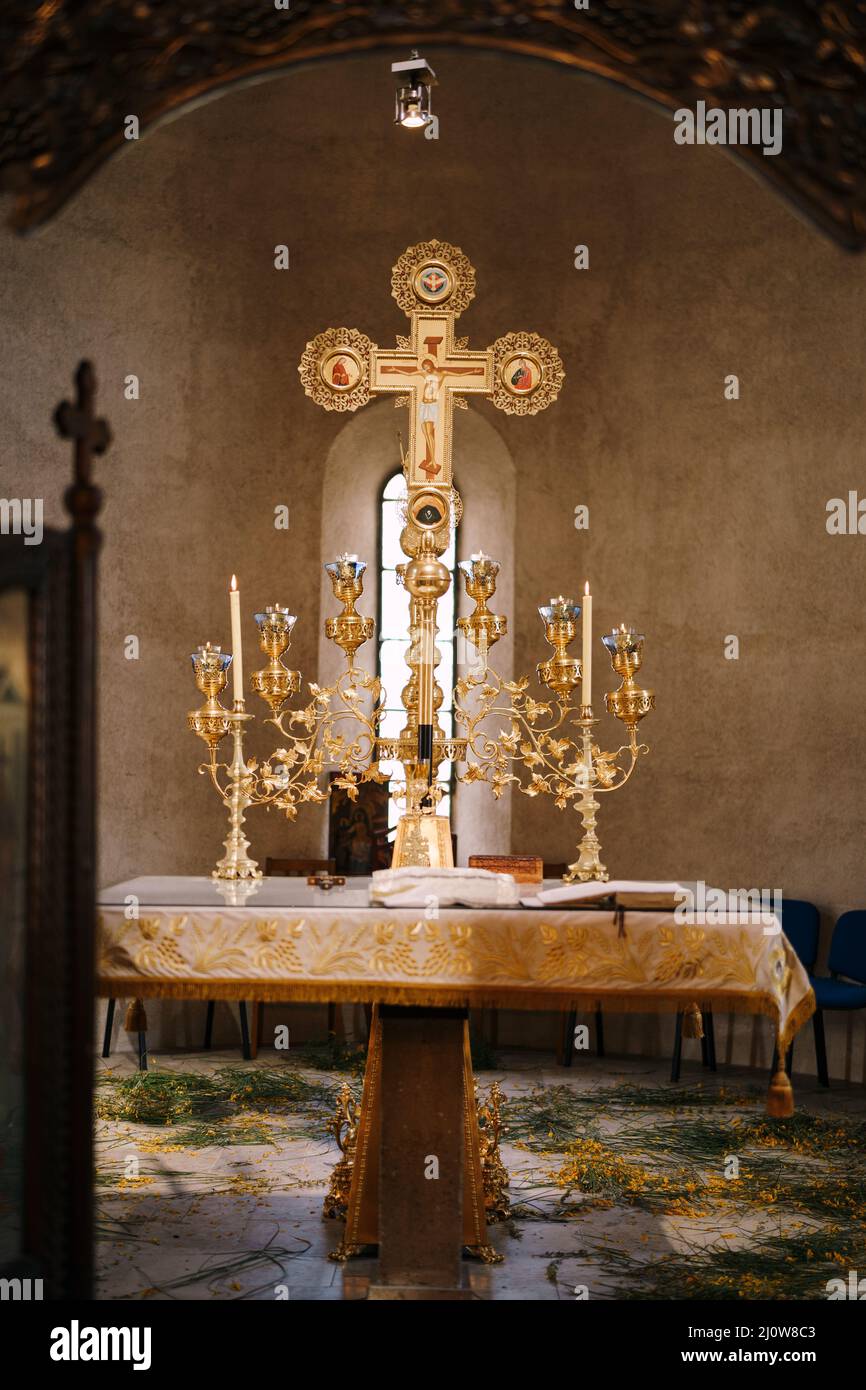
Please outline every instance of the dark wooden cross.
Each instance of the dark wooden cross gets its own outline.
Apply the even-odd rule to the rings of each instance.
[[[92,363],[82,359],[75,374],[77,393],[75,403],[67,400],[60,403],[54,413],[54,422],[60,437],[74,441],[74,482],[65,494],[66,505],[76,523],[81,526],[91,523],[98,512],[101,502],[101,494],[92,481],[92,456],[105,453],[111,442],[111,433],[106,420],[95,416],[96,379]]]

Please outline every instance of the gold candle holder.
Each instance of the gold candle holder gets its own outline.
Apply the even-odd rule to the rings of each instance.
[[[655,706],[654,692],[637,687],[634,677],[642,664],[644,636],[622,623],[620,627],[603,636],[602,641],[609,653],[614,671],[622,678],[618,689],[605,695],[605,708],[629,728],[629,743],[625,751],[631,757],[631,766],[620,782],[606,778],[607,786],[600,780],[598,767],[593,765],[592,727],[599,722],[593,718],[591,706],[582,705],[577,723],[582,732],[583,766],[580,775],[583,780],[579,799],[576,803],[584,828],[577,861],[569,865],[564,878],[566,882],[595,880],[606,881],[610,875],[600,859],[600,844],[596,831],[596,813],[600,806],[594,792],[601,786],[603,790],[613,790],[628,780],[639,752],[647,750],[637,747],[636,726]],[[597,763],[610,765],[610,755],[602,755],[595,749]]]
[[[244,724],[254,716],[245,713],[243,701],[235,701],[234,712],[229,717],[233,741],[233,761],[227,766],[228,784],[223,796],[223,803],[229,813],[229,832],[224,842],[226,852],[212,872],[212,878],[231,880],[257,880],[263,876],[258,864],[248,855],[249,843],[243,831],[246,809],[251,803],[252,772],[246,763],[243,752]]]
[[[626,751],[631,758],[631,767],[620,782],[603,785],[593,764],[592,728],[598,721],[593,718],[591,706],[581,706],[577,723],[582,732],[583,758],[582,776],[584,780],[577,806],[584,828],[577,861],[569,865],[564,877],[567,882],[593,880],[606,881],[610,875],[600,859],[600,845],[596,831],[596,813],[600,806],[594,792],[601,785],[603,790],[612,790],[628,779],[639,752],[636,737],[636,725],[655,705],[654,692],[637,687],[634,677],[642,664],[644,636],[624,624],[601,639],[610,655],[613,669],[622,679],[618,689],[605,695],[606,710],[624,723],[629,730],[629,743]],[[611,764],[609,755],[600,755],[596,748],[596,762]]]
[[[608,881],[609,875],[607,868],[600,860],[600,842],[596,832],[597,814],[600,804],[595,795],[596,778],[593,770],[592,753],[592,731],[599,722],[593,715],[592,706],[582,705],[576,722],[581,731],[582,757],[581,788],[576,807],[581,817],[584,833],[578,848],[578,860],[568,865],[563,877],[564,882]]]
[[[269,704],[273,715],[277,715],[288,697],[299,692],[301,681],[300,671],[287,669],[280,658],[289,647],[293,630],[297,619],[279,604],[265,607],[263,612],[254,614],[259,631],[259,641],[261,649],[269,658],[268,665],[252,675],[250,684],[252,689]]]
[[[576,635],[576,621],[580,614],[580,606],[570,599],[560,596],[550,600],[549,604],[540,606],[538,611],[545,625],[545,638],[554,649],[555,655],[537,666],[537,673],[540,680],[552,690],[563,703],[567,702],[572,692],[581,681],[581,664],[577,659],[567,655],[567,648]]]
[[[231,654],[222,652],[220,646],[213,646],[208,642],[190,656],[198,689],[206,697],[199,710],[191,711],[187,717],[188,727],[206,742],[212,759],[219,743],[229,730],[231,716],[218,699],[227,682],[228,670],[232,660]]]
[[[481,552],[458,565],[463,576],[466,594],[475,602],[475,609],[469,616],[458,618],[457,626],[464,636],[478,651],[485,666],[488,651],[507,631],[507,620],[505,616],[490,612],[486,604],[495,591],[500,565],[490,557]]]
[[[191,656],[197,686],[206,698],[201,708],[188,714],[187,726],[207,743],[209,751],[209,763],[198,770],[209,773],[229,814],[229,834],[224,842],[226,853],[212,872],[213,878],[234,880],[257,879],[262,877],[257,865],[247,854],[249,844],[242,832],[245,808],[250,804],[250,772],[243,757],[243,723],[252,717],[244,712],[243,701],[236,701],[231,713],[220,704],[218,697],[225,686],[232,656],[207,643]],[[228,783],[224,790],[219,784],[216,757],[217,745],[229,731],[233,737],[233,758],[227,767]]]
[[[619,628],[603,636],[602,640],[610,655],[613,669],[621,678],[621,686],[616,690],[605,695],[606,709],[627,726],[632,735],[637,724],[655,707],[654,691],[637,687],[634,678],[642,663],[644,636],[622,624]]]
[[[344,554],[324,566],[330,577],[335,597],[345,606],[339,616],[326,618],[325,631],[327,637],[342,648],[351,667],[356,650],[373,635],[374,620],[358,614],[355,610],[355,604],[363,592],[363,576],[367,563],[358,560],[357,556]]]

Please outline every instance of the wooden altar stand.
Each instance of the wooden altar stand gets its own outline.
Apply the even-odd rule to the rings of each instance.
[[[462,1247],[489,1257],[479,1139],[469,1042],[468,1010],[374,1005],[343,1250],[347,1257],[372,1244],[379,1247],[378,1280],[369,1288],[370,1299],[453,1298],[472,1296],[462,1286]]]

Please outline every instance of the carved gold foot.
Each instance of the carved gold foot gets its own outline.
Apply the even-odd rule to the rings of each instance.
[[[488,1244],[473,1246],[464,1246],[465,1253],[480,1260],[486,1264],[495,1264],[504,1262],[504,1256],[496,1251]]]
[[[344,1236],[339,1245],[334,1251],[328,1253],[328,1259],[335,1262],[344,1263],[353,1257],[361,1254],[366,1249],[363,1245],[347,1242]]]
[[[477,1103],[480,1149],[485,1212],[487,1225],[505,1222],[510,1217],[510,1202],[507,1192],[509,1178],[500,1155],[500,1137],[504,1131],[501,1114],[504,1099],[498,1082],[492,1082],[486,1101]],[[489,1248],[478,1246],[478,1251]]]
[[[352,1176],[360,1111],[360,1105],[348,1084],[344,1082],[338,1095],[334,1115],[325,1128],[334,1136],[342,1155],[332,1170],[328,1191],[323,1202],[323,1219],[346,1219]],[[349,1256],[335,1253],[329,1257],[345,1259]]]

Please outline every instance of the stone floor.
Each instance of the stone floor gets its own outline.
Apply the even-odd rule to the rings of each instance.
[[[364,1297],[374,1261],[358,1258],[343,1266],[326,1258],[339,1242],[343,1225],[321,1219],[322,1196],[337,1151],[330,1139],[310,1137],[310,1128],[295,1136],[283,1125],[278,1143],[177,1148],[170,1129],[101,1120],[97,1121],[98,1297],[106,1299],[253,1299],[332,1300]],[[573,1300],[581,1287],[593,1300],[633,1296],[645,1261],[745,1243],[786,1224],[772,1204],[753,1206],[735,1221],[726,1211],[666,1214],[619,1202],[598,1202],[572,1192],[568,1221],[562,1218],[563,1189],[551,1186],[550,1175],[563,1158],[505,1142],[502,1155],[511,1178],[511,1201],[532,1218],[491,1229],[491,1242],[506,1258],[496,1266],[465,1260],[466,1283],[478,1298],[500,1300]],[[668,1062],[625,1058],[585,1058],[570,1071],[558,1067],[549,1053],[500,1054],[500,1070],[480,1073],[481,1087],[496,1078],[508,1096],[522,1096],[535,1087],[566,1086],[596,1094],[625,1083],[657,1089],[668,1085]],[[807,1077],[794,1077],[797,1105],[813,1115],[866,1118],[866,1090],[840,1084],[828,1093]],[[703,1085],[751,1092],[753,1114],[763,1113],[759,1097],[767,1076],[728,1067],[712,1078],[698,1066],[684,1065],[680,1089]],[[159,1066],[202,1074],[238,1061],[237,1052],[162,1056]],[[98,1062],[100,1074],[133,1075],[132,1060],[122,1057]],[[632,1263],[614,1274],[602,1257],[606,1250],[621,1252]],[[793,1214],[785,1226],[809,1231],[812,1217]],[[602,1112],[600,1134],[612,1133],[621,1121]],[[274,1067],[273,1053],[250,1065]],[[338,1082],[346,1078],[317,1072],[317,1078]],[[670,1087],[672,1107],[679,1088]]]

